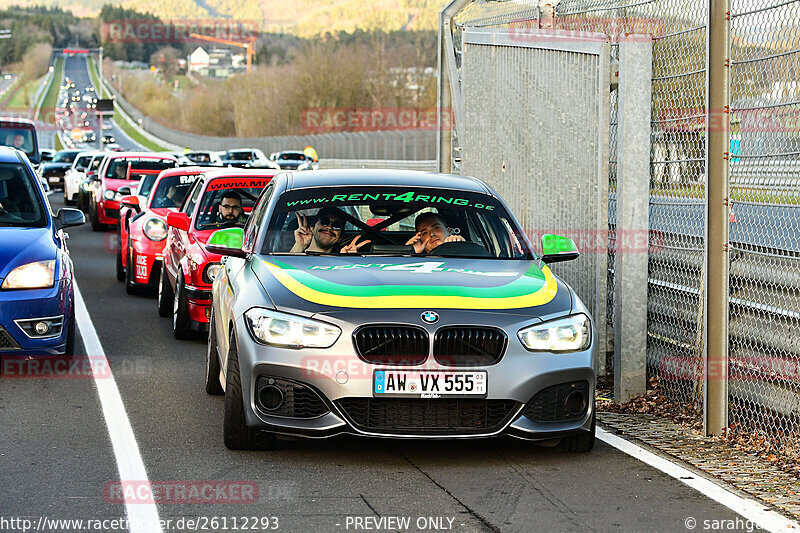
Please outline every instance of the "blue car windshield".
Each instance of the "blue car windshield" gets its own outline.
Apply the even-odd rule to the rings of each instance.
[[[0,163],[0,227],[45,227],[47,223],[46,211],[34,178],[22,163]]]

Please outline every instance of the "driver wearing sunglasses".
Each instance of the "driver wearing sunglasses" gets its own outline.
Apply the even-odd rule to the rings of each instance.
[[[337,209],[329,208],[324,208],[319,211],[313,226],[309,226],[305,215],[295,213],[298,223],[298,229],[294,231],[295,244],[290,251],[296,253],[306,252],[331,253],[336,245],[341,241],[345,225],[345,221]],[[357,253],[360,247],[371,242],[367,240],[358,243],[360,237],[356,237],[353,241],[341,249],[339,253]]]

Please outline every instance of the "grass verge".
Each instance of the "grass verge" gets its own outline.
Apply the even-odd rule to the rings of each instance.
[[[54,111],[57,104],[57,100],[61,82],[63,78],[63,57],[58,57],[56,61],[54,73],[41,105],[40,112],[42,119],[48,122],[53,122],[55,117]],[[42,109],[46,110],[42,115],[41,111]]]
[[[93,84],[100,97],[104,99],[110,98],[110,96],[104,85],[100,83],[99,75],[96,67],[94,58],[90,56],[87,59],[90,76]]]
[[[143,136],[126,120],[120,116],[121,114],[117,113],[115,122],[130,138],[139,144],[150,150],[158,152],[161,151],[169,151],[167,148],[151,141]]]
[[[12,93],[5,107],[11,110],[28,110],[30,106],[30,102],[31,98],[35,93],[38,86],[41,82],[43,78],[35,79],[23,83],[15,82],[15,87],[12,89]]]

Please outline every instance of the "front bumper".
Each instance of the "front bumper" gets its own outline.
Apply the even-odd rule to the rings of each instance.
[[[133,253],[132,277],[131,278],[134,284],[147,286],[155,288],[157,286],[161,269],[163,265],[163,251],[166,241],[154,241],[144,238],[144,239],[132,241]]]
[[[0,291],[0,355],[35,356],[59,355],[65,353],[68,331],[68,326],[72,311],[71,290],[71,282],[61,281],[53,288],[47,289]],[[32,338],[20,327],[20,322],[30,319],[53,317],[62,316],[60,332],[57,336],[46,335],[42,338]]]
[[[102,200],[97,203],[97,219],[100,224],[111,225],[116,225],[119,220],[119,202],[111,200]]]
[[[527,352],[519,343],[510,342],[502,359],[494,365],[466,367],[441,366],[431,355],[421,366],[392,366],[367,363],[357,357],[350,332],[343,328],[343,334],[332,348],[321,350],[297,350],[261,345],[251,338],[243,317],[236,320],[237,351],[248,426],[281,434],[310,437],[327,437],[343,433],[379,437],[436,439],[489,437],[507,435],[529,440],[548,440],[590,431],[594,406],[595,372],[593,362],[593,346],[582,352],[560,354]],[[376,369],[399,369],[453,372],[483,370],[487,372],[488,392],[485,398],[474,399],[428,398],[383,398],[373,393],[373,374]],[[257,391],[264,387],[265,378],[295,384],[295,404],[299,394],[308,399],[313,392],[324,405],[314,416],[275,416],[265,411],[257,400]],[[586,404],[583,411],[565,419],[546,420],[529,418],[544,397],[566,384],[580,383],[585,385]]]

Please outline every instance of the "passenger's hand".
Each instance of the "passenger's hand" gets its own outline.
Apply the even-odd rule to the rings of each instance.
[[[361,237],[361,235],[358,235],[347,245],[343,247],[340,251],[340,253],[358,253],[360,248],[365,245],[370,243],[372,241],[368,240],[363,241],[357,244],[357,242]]]
[[[292,248],[291,252],[301,252],[308,248],[311,242],[312,236],[312,230],[308,225],[306,216],[302,216],[298,213],[295,213],[298,221],[298,227],[294,232],[295,244]]]
[[[405,244],[413,246],[415,253],[422,253],[425,249],[429,236],[423,238],[419,231],[409,239]]]

